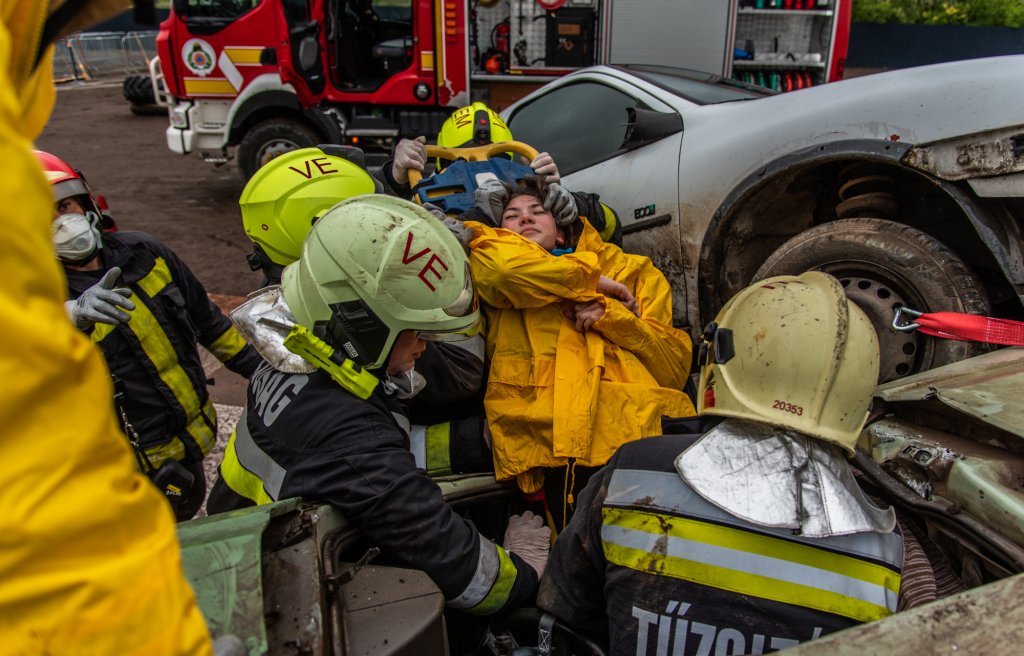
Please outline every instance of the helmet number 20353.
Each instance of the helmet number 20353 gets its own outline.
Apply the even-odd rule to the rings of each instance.
[[[774,409],[778,409],[795,414],[802,417],[803,408],[801,407],[792,405],[788,403],[779,400],[775,400],[773,407]]]
[[[434,286],[426,277],[427,270],[433,273],[439,281],[442,277],[442,273],[435,269],[433,265],[435,261],[441,265],[445,271],[449,270],[447,266],[437,255],[432,253],[429,247],[411,256],[410,252],[414,234],[410,231],[402,261],[403,265],[408,265],[423,256],[429,254],[430,256],[426,263],[420,271],[418,276],[429,288],[432,292],[436,290]]]

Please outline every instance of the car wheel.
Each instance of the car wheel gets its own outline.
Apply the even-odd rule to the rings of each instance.
[[[124,79],[122,87],[123,96],[126,100],[134,105],[144,105],[156,103],[151,78],[148,76],[129,76]]]
[[[848,295],[870,318],[878,335],[881,356],[879,382],[885,382],[978,355],[988,348],[982,344],[927,336],[919,332],[903,333],[891,327],[896,308],[901,306],[925,312],[955,312],[989,316],[991,310],[987,295],[980,281],[970,268],[944,244],[915,228],[883,219],[857,218],[833,221],[796,235],[774,252],[755,274],[754,281],[778,275],[796,275],[809,270],[823,271],[839,279]]]
[[[291,151],[315,146],[321,141],[313,131],[300,123],[285,119],[271,119],[258,124],[247,132],[239,145],[237,156],[240,172],[244,181],[248,181],[258,169],[274,158]]]

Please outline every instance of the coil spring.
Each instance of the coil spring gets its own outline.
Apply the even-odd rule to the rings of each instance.
[[[876,166],[865,162],[858,162],[845,167],[840,173],[841,186],[839,192],[841,203],[835,208],[840,219],[855,218],[879,218],[892,219],[898,212],[899,206],[895,196],[888,191],[896,184],[894,178],[878,171]]]

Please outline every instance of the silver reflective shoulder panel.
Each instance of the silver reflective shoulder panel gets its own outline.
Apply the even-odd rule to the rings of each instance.
[[[264,489],[273,501],[278,501],[286,471],[259,447],[252,438],[247,426],[247,408],[243,408],[242,412],[235,429],[235,435],[234,446],[237,459],[242,466],[261,480]]]
[[[500,559],[495,545],[479,535],[480,545],[477,567],[470,582],[458,597],[447,602],[452,608],[461,609],[471,608],[481,603],[490,591],[498,575],[500,567]]]

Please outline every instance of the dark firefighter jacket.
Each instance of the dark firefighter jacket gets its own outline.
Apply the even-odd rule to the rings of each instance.
[[[213,513],[294,497],[329,502],[383,551],[406,566],[426,572],[443,592],[450,606],[483,615],[520,606],[536,591],[536,572],[521,559],[482,537],[474,526],[460,517],[447,505],[437,484],[419,467],[409,447],[408,426],[402,405],[379,383],[366,401],[360,399],[319,371],[308,375],[280,373],[263,363],[250,380],[246,409],[229,443],[207,508]],[[455,471],[490,456],[468,447],[448,449],[442,430],[424,429],[426,458],[440,471],[440,461],[448,460],[446,470]]]
[[[707,417],[670,420],[679,434],[653,437],[623,445],[581,494],[577,513],[553,547],[538,597],[538,605],[579,629],[609,638],[612,655],[660,655],[759,654],[783,649],[857,624],[889,616],[896,610],[904,559],[903,535],[868,532],[839,537],[809,538],[790,535],[791,531],[758,527],[725,512],[698,496],[674,470],[675,458],[722,419]]]
[[[616,212],[600,202],[600,195],[591,193],[571,192],[575,201],[579,215],[586,218],[590,225],[596,229],[603,241],[622,247],[622,224]],[[390,171],[394,160],[390,160],[372,175],[378,182],[382,183],[387,194],[410,200],[412,199],[412,190],[409,184],[399,184],[393,177]],[[486,219],[482,220],[480,215],[465,220],[473,220],[488,223]]]
[[[153,237],[141,232],[109,232],[104,235],[102,255],[105,268],[120,267],[122,271],[114,286],[131,288],[135,305],[129,322],[116,326],[98,323],[89,331],[92,341],[102,348],[111,373],[124,383],[123,410],[153,466],[158,468],[167,456],[180,460],[188,453],[198,462],[209,452],[216,440],[216,415],[206,389],[206,379],[196,346],[199,342],[231,370],[245,377],[250,376],[262,359],[208,297],[204,288],[188,268],[170,249]],[[65,267],[70,297],[75,299],[100,279],[92,275]]]

